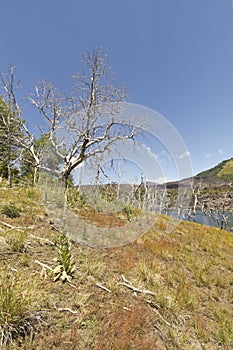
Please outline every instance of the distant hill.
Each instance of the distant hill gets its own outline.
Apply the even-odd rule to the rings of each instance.
[[[199,204],[204,203],[211,207],[233,211],[233,190],[232,186],[233,176],[233,158],[223,161],[216,166],[208,170],[202,172],[191,178],[166,183],[166,187],[168,191],[177,191],[178,188],[190,188],[191,182],[196,189],[200,187],[199,198]]]
[[[202,182],[201,183],[204,185],[212,187],[215,186],[229,186],[229,182],[233,182],[233,158],[225,160],[220,163],[212,168],[199,173],[192,178],[187,178],[177,181],[171,181],[166,183],[162,185],[152,182],[148,181],[146,186],[152,186],[157,185],[158,187],[162,187],[166,186],[167,189],[175,189],[179,187],[190,187],[190,183],[194,181],[194,184]]]
[[[195,178],[205,178],[216,177],[224,181],[233,181],[233,158],[230,159],[226,160],[225,160],[220,163],[214,167],[205,171],[202,172],[196,175]]]

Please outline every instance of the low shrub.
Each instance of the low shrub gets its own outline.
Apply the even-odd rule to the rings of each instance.
[[[14,218],[20,217],[20,212],[19,208],[17,208],[14,204],[10,204],[8,205],[4,205],[1,210],[1,213],[6,215],[8,217],[13,219]]]

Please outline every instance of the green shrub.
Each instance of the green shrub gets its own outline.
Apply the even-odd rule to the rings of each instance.
[[[1,210],[1,213],[4,214],[10,218],[15,218],[20,217],[20,211],[14,204],[10,204],[8,205],[4,205]]]
[[[85,201],[82,195],[77,188],[71,187],[73,188],[68,188],[67,192],[66,190],[67,201],[68,205],[72,208],[76,206],[81,207],[83,207],[85,205]]]
[[[131,219],[133,212],[132,208],[130,206],[126,206],[123,210],[124,213],[126,214],[128,222],[129,221],[131,221]]]

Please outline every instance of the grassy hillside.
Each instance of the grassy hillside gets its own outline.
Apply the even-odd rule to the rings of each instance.
[[[229,161],[225,163],[221,170],[219,171],[218,175],[219,177],[224,179],[225,178],[231,177],[232,180],[233,176],[233,159],[230,159]]]
[[[71,248],[76,272],[70,283],[54,282],[53,270],[57,265],[59,234],[50,221],[41,202],[38,190],[30,188],[16,188],[11,190],[0,188],[0,344],[0,348],[14,350],[19,349],[110,350],[194,349],[233,349],[233,237],[231,233],[182,221],[172,233],[165,232],[168,217],[161,216],[150,230],[139,239],[125,246],[106,250],[93,249],[73,242]]]
[[[196,177],[207,177],[216,176],[224,180],[225,181],[232,181],[233,179],[233,158],[231,158],[231,159],[223,161],[216,166],[210,169],[205,171],[198,174],[197,175]]]

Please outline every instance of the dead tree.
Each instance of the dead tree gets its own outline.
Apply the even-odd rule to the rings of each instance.
[[[22,117],[22,112],[19,104],[16,97],[16,90],[19,86],[20,82],[16,80],[15,72],[16,68],[14,64],[10,64],[8,70],[6,74],[0,73],[1,87],[6,96],[5,100],[8,108],[8,112],[5,119],[1,118],[1,121],[4,122],[5,128],[7,130],[8,158],[8,183],[11,188],[12,184],[12,170],[15,163],[21,161],[25,152],[29,153],[31,157],[30,165],[34,168],[34,184],[35,184],[37,172],[41,164],[42,151],[35,148],[35,137],[33,133],[31,133]],[[13,159],[12,147],[17,147],[20,151],[17,158]]]
[[[61,163],[60,169],[54,170],[55,174],[61,177],[63,182],[66,186],[69,177],[73,170],[83,162],[90,160],[100,164],[102,156],[108,152],[111,152],[119,143],[134,139],[136,135],[140,132],[140,128],[132,126],[123,118],[120,119],[117,115],[117,102],[122,102],[126,96],[125,89],[121,86],[115,86],[112,79],[110,66],[102,50],[95,49],[90,52],[84,53],[82,57],[84,68],[82,72],[74,76],[74,90],[71,97],[61,93],[50,83],[43,81],[38,84],[35,88],[34,94],[30,96],[30,101],[39,111],[46,121],[47,127],[46,133],[49,135],[49,140],[54,153]],[[63,138],[58,139],[59,131],[62,135],[62,130],[70,134],[69,143]],[[44,169],[51,171],[47,165],[43,164]]]
[[[1,89],[3,93],[3,97],[1,98],[0,115],[0,125],[1,141],[0,139],[1,152],[4,159],[3,160],[7,165],[7,170],[8,186],[12,188],[12,183],[13,175],[16,170],[15,165],[20,161],[22,153],[21,147],[19,145],[19,140],[23,137],[23,133],[21,116],[18,110],[14,90],[19,84],[15,79],[15,65],[10,65],[6,73],[0,73],[0,79]]]
[[[191,186],[193,198],[193,204],[192,211],[191,215],[194,217],[194,221],[196,221],[196,211],[197,205],[199,201],[199,197],[198,197],[202,188],[202,184],[200,183],[196,184],[196,185],[193,183],[191,183]]]

